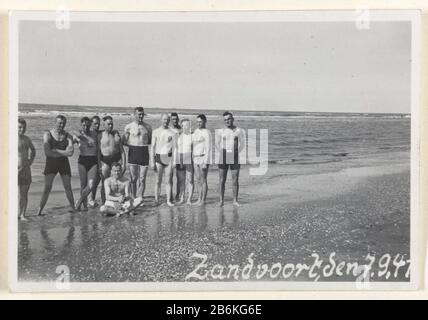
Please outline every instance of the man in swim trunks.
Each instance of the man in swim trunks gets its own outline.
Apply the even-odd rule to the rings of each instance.
[[[44,133],[43,138],[43,144],[46,157],[46,163],[44,172],[45,178],[45,184],[38,211],[38,215],[43,215],[42,212],[47,202],[52,186],[56,174],[59,173],[61,177],[65,191],[65,193],[71,208],[71,212],[75,213],[74,200],[71,185],[71,172],[68,157],[70,157],[74,154],[73,140],[72,136],[67,132],[64,129],[66,125],[66,118],[59,114],[56,118],[55,128]]]
[[[150,157],[149,152],[149,146],[151,145],[152,133],[152,129],[150,125],[143,121],[145,115],[143,107],[136,107],[134,110],[134,121],[131,123],[125,126],[125,132],[123,136],[123,144],[128,146],[128,163],[131,179],[131,191],[134,197],[138,196],[143,198],[146,184],[146,177],[148,169]],[[139,189],[137,193],[137,183],[139,179]]]
[[[78,168],[81,186],[81,197],[76,204],[76,209],[80,212],[81,205],[85,206],[83,211],[87,211],[87,198],[94,187],[94,182],[97,178],[98,172],[98,149],[97,132],[91,130],[92,121],[87,117],[83,117],[81,120],[82,129],[78,136],[74,137],[74,141],[79,144],[80,154],[78,160]]]
[[[239,185],[240,159],[240,154],[244,149],[246,145],[245,138],[245,134],[244,130],[234,125],[234,119],[232,113],[228,112],[224,112],[223,117],[225,127],[216,131],[216,140],[215,138],[216,149],[219,154],[219,157],[217,161],[219,170],[220,198],[219,206],[224,206],[224,201],[225,185],[227,177],[227,173],[230,168],[232,176],[233,206],[239,206],[238,199]]]
[[[132,208],[141,204],[142,198],[140,197],[134,200],[130,191],[130,181],[124,177],[121,164],[117,162],[113,162],[111,166],[111,176],[104,181],[104,186],[106,198],[105,204],[100,207],[100,211],[109,215],[114,215],[119,216],[127,212],[131,213]]]
[[[183,119],[181,122],[182,132],[179,134],[177,142],[177,161],[176,168],[178,184],[178,194],[179,200],[178,204],[183,203],[186,189],[188,193],[187,204],[191,204],[191,200],[193,195],[194,185],[194,171],[192,159],[192,142],[191,123],[189,119]]]
[[[88,197],[88,206],[91,207],[95,207],[99,204],[95,201],[97,189],[100,181],[101,181],[101,178],[97,170],[96,178],[94,182],[94,185],[91,192]],[[95,132],[97,135],[103,130],[100,130],[101,120],[99,116],[96,115],[91,118],[92,124],[91,130]]]
[[[101,196],[103,204],[106,198],[105,199],[104,180],[110,176],[111,168],[113,163],[121,161],[124,175],[126,168],[126,155],[124,151],[120,135],[118,131],[114,129],[113,120],[111,116],[103,116],[103,122],[104,130],[98,134],[98,159],[99,173],[101,177],[102,181]]]
[[[197,122],[198,128],[194,132],[192,136],[193,148],[193,160],[196,178],[199,188],[198,196],[198,200],[194,205],[204,205],[206,200],[208,188],[207,183],[207,178],[209,165],[211,162],[212,138],[211,132],[206,128],[207,117],[203,114],[199,114],[197,117]]]
[[[182,127],[180,126],[180,122],[178,114],[179,113],[173,112],[170,115],[170,126],[169,124],[170,129],[174,131],[177,135],[177,137],[179,136],[182,131]],[[172,177],[174,183],[174,176],[176,177],[176,181],[175,185],[176,189],[176,195],[175,199],[178,200],[181,192],[180,191],[179,174],[174,166],[172,169]],[[173,189],[171,189],[171,200],[173,197]]]
[[[152,168],[157,173],[156,177],[155,194],[155,202],[158,203],[164,170],[166,177],[166,188],[167,206],[175,206],[172,202],[172,166],[176,163],[175,158],[177,139],[177,134],[169,128],[170,116],[167,114],[162,114],[161,117],[162,125],[153,131],[152,138],[151,157],[152,155]]]
[[[27,207],[28,199],[28,192],[32,181],[31,170],[31,166],[35,158],[36,151],[32,142],[30,138],[25,135],[27,124],[24,119],[18,119],[18,176],[19,198],[19,212],[18,219],[24,221],[28,220],[25,217]]]

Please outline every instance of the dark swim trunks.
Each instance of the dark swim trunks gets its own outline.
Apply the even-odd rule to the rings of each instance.
[[[227,152],[227,150],[223,149],[222,152],[222,163],[218,164],[218,168],[224,170],[230,169],[232,170],[236,170],[240,169],[239,158],[239,153],[236,149],[235,152]]]
[[[186,167],[192,167],[193,165],[192,157],[192,153],[179,153],[178,158],[178,162],[176,165],[176,169],[180,171],[182,171],[186,169]]]
[[[160,164],[165,167],[169,165],[172,157],[172,153],[167,153],[169,154],[156,154],[155,157],[155,162]],[[167,163],[165,163],[161,160],[166,160]]]
[[[121,158],[121,152],[117,153],[116,154],[107,156],[101,155],[101,161],[105,163],[110,166],[115,162],[120,162]]]
[[[80,155],[78,159],[78,164],[82,165],[84,166],[86,171],[88,171],[94,166],[98,164],[98,160],[97,156],[84,156]]]
[[[44,175],[52,174],[56,175],[58,173],[61,175],[67,175],[71,176],[71,171],[69,162],[68,157],[47,157],[46,159],[46,163],[44,171]]]
[[[131,164],[143,166],[148,166],[149,164],[149,151],[148,146],[129,146],[128,157],[128,164]]]

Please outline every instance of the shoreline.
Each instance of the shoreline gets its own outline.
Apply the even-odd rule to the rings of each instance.
[[[347,167],[328,173],[312,173],[291,175],[283,166],[275,167],[261,182],[248,177],[243,179],[240,189],[241,208],[234,208],[230,202],[230,182],[226,191],[225,208],[216,208],[217,198],[216,190],[209,190],[208,203],[205,207],[186,206],[168,207],[164,205],[157,207],[151,207],[152,197],[147,197],[147,204],[134,217],[110,218],[103,217],[96,209],[74,215],[66,213],[67,207],[58,207],[42,218],[30,217],[30,222],[19,223],[19,280],[47,280],[55,278],[55,266],[63,264],[68,265],[74,274],[71,281],[184,281],[184,276],[194,268],[191,256],[194,252],[206,253],[215,263],[226,263],[240,259],[245,262],[249,253],[254,252],[267,263],[284,256],[283,261],[303,262],[308,260],[313,250],[326,253],[335,251],[340,259],[361,261],[377,243],[378,252],[408,254],[410,247],[409,165],[392,158],[390,162],[367,167],[361,166]],[[375,232],[367,224],[387,231]],[[211,173],[210,178],[213,182],[218,177]],[[392,240],[382,244],[383,237]],[[291,279],[301,281],[307,278]],[[388,216],[392,211],[396,216]],[[398,279],[403,280],[401,273]]]

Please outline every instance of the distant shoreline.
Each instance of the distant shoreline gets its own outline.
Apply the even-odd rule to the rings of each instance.
[[[386,117],[390,116],[407,118],[411,117],[411,113],[380,113],[358,112],[332,112],[328,111],[322,112],[300,111],[275,111],[266,109],[264,110],[237,110],[232,107],[215,109],[211,108],[179,108],[145,107],[146,111],[154,113],[158,111],[162,111],[166,112],[171,111],[178,111],[182,113],[195,113],[198,111],[203,111],[209,114],[218,114],[224,111],[229,110],[237,114],[249,114],[254,113],[256,114],[265,113],[263,114],[296,116],[309,115],[315,116],[317,115],[346,116],[355,116],[378,117]],[[72,105],[29,103],[18,103],[18,113],[22,107],[22,109],[36,108],[53,112],[58,111],[68,111],[67,108],[92,109],[103,109],[105,108],[118,110],[116,113],[124,113],[123,110],[130,110],[126,113],[132,113],[133,106],[94,106]],[[108,114],[112,112],[104,112]]]

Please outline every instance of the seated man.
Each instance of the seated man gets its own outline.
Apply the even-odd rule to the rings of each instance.
[[[128,213],[132,214],[132,211],[138,206],[142,205],[142,198],[140,197],[133,200],[132,194],[130,192],[130,181],[123,176],[122,167],[120,163],[116,162],[111,165],[111,176],[104,181],[106,200],[103,206],[100,207],[100,211],[109,215],[114,215],[119,216],[123,214]]]

